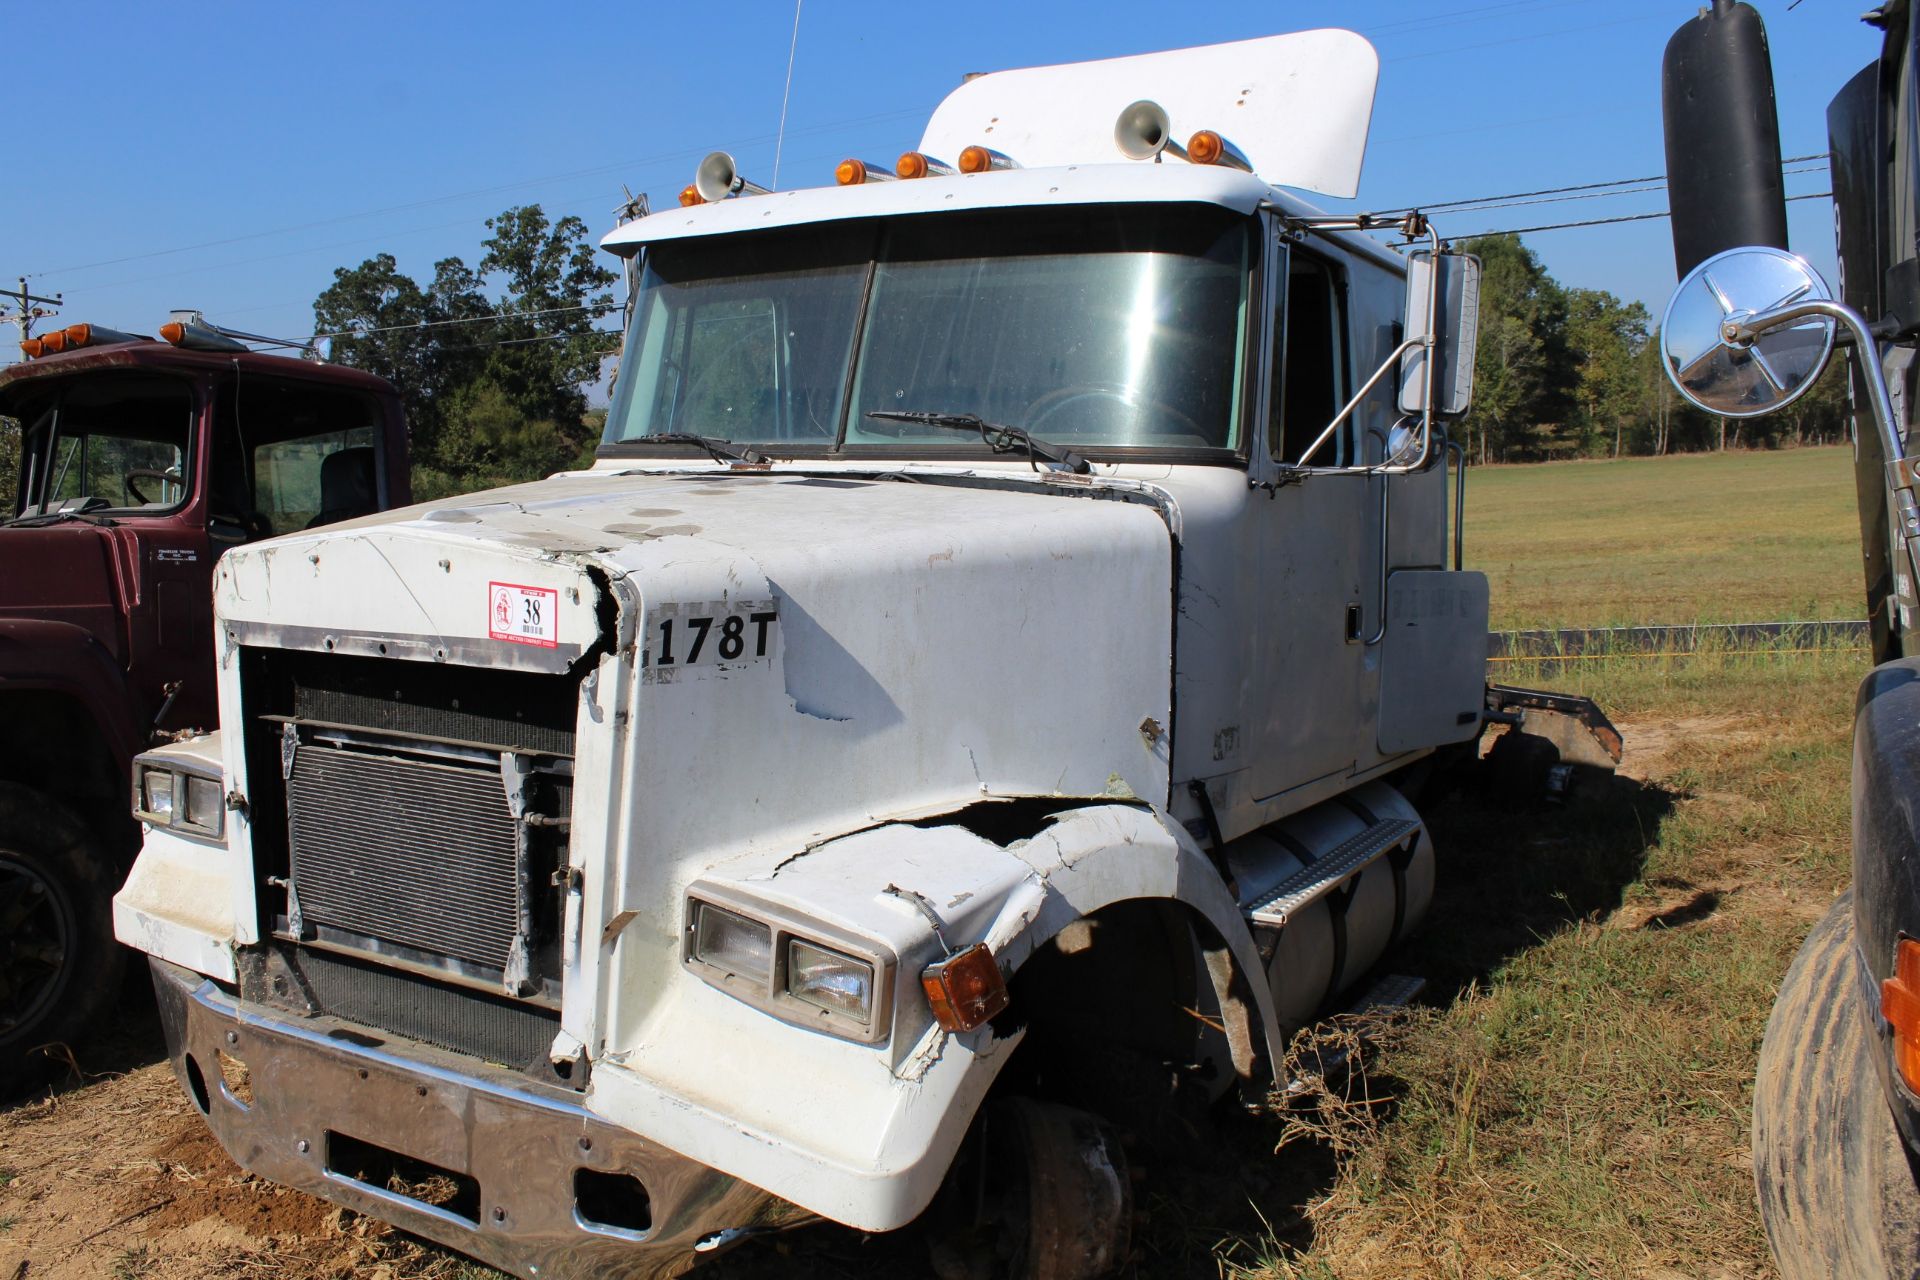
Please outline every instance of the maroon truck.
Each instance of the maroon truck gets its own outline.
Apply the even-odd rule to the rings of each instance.
[[[0,530],[0,1095],[42,1079],[54,1060],[46,1049],[79,1038],[116,991],[121,958],[110,921],[110,901],[141,843],[127,803],[132,758],[162,736],[216,724],[210,573],[227,547],[407,503],[410,497],[407,444],[399,398],[391,384],[364,372],[256,352],[209,325],[176,322],[163,327],[166,342],[79,325],[22,345],[31,359],[0,370],[0,413],[19,423],[21,451],[14,508]]]

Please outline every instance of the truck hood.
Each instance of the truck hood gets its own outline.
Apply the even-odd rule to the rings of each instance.
[[[1166,801],[1172,641],[1172,544],[1163,512],[1135,491],[946,475],[905,482],[851,474],[693,472],[572,475],[399,511],[234,551],[222,560],[215,595],[225,641],[582,676],[579,770],[612,769],[615,794],[648,796],[610,837],[618,846],[674,849],[693,867],[733,852],[795,845],[915,811],[944,811],[987,796],[1106,795]]]

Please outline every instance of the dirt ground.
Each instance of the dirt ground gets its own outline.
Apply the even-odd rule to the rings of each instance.
[[[186,1101],[162,1055],[157,1025],[137,986],[130,986],[118,1030],[82,1055],[83,1072],[37,1097],[0,1108],[0,1280],[185,1280],[189,1277],[328,1278],[335,1280],[479,1280],[494,1273],[319,1200],[251,1178],[227,1159]],[[1129,1272],[1141,1276],[1358,1276],[1407,1274],[1406,1256],[1359,1238],[1342,1243],[1338,1229],[1322,1225],[1320,1263],[1296,1269],[1298,1228],[1336,1206],[1332,1153],[1294,1148],[1273,1156],[1283,1137],[1282,1121],[1236,1121],[1208,1167],[1176,1172],[1179,1188],[1154,1190],[1151,1170],[1142,1212],[1152,1218]],[[1574,929],[1645,931],[1756,916],[1795,941],[1825,906],[1825,896],[1783,887],[1765,874],[1745,875],[1739,857],[1719,857],[1712,878],[1648,879],[1577,920]],[[1705,746],[1725,753],[1763,744],[1770,730],[1763,716],[1720,714],[1626,723],[1626,776],[1650,787],[1670,781],[1702,819],[1738,828],[1754,798],[1704,787],[1684,766]],[[732,1255],[708,1275],[894,1276],[919,1273],[918,1249],[818,1226]],[[1754,1260],[1758,1226],[1741,1219],[1729,1248],[1746,1259],[1720,1262],[1715,1239],[1663,1242],[1693,1253],[1697,1265],[1673,1270],[1650,1254],[1639,1275],[1761,1276],[1768,1268]],[[1730,1167],[1746,1159],[1734,1137],[1717,1161]],[[1452,1002],[1474,999],[1476,974]],[[1755,869],[1778,854],[1756,849]],[[1566,842],[1551,830],[1530,840]],[[1601,1274],[1575,1264],[1563,1274]]]

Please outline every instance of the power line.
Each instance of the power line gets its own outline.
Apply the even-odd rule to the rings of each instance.
[[[469,316],[369,328],[358,328],[313,334],[310,339],[371,336],[375,334],[438,328],[451,325],[462,325],[500,319],[528,318],[583,311],[605,312],[619,309],[619,304],[608,302],[548,308],[530,311],[502,310]]]
[[[1480,211],[1476,207],[1540,197],[1646,184],[1658,184],[1648,190],[1665,188],[1667,175],[1662,174],[1594,182],[1511,193],[1403,206],[1382,211],[1386,213],[1420,211],[1424,213]],[[1782,159],[1782,167],[1830,159],[1830,153],[1813,153]],[[1799,170],[1798,172],[1811,172],[1815,170]]]
[[[1516,235],[1555,230],[1580,228],[1659,219],[1670,217],[1670,211],[1663,211],[1527,227],[1480,231],[1448,237],[1453,240],[1458,241],[1498,235]],[[1831,198],[1833,192],[1827,191],[1786,197],[1787,202]]]

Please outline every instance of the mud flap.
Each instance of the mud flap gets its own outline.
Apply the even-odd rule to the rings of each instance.
[[[1564,798],[1582,776],[1612,775],[1621,760],[1623,743],[1620,733],[1592,699],[1581,696],[1491,684],[1486,689],[1485,722],[1507,726],[1486,753],[1486,760],[1502,787],[1519,793]]]

